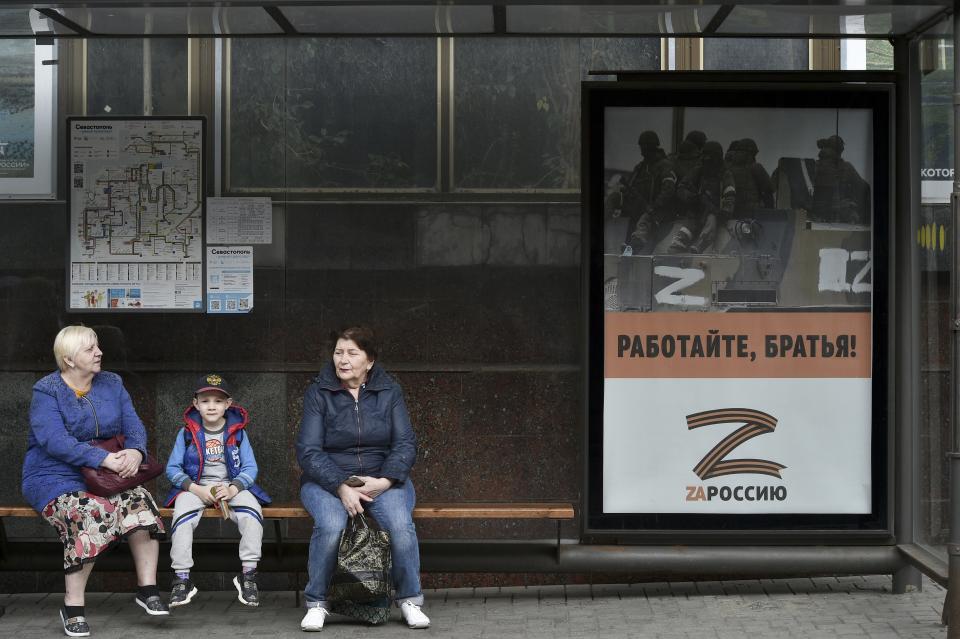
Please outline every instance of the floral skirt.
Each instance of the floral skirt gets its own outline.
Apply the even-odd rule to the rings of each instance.
[[[52,501],[42,510],[42,517],[57,530],[64,545],[64,570],[68,573],[81,569],[83,564],[92,562],[99,555],[117,543],[128,534],[143,529],[147,530],[154,536],[164,533],[164,527],[157,506],[149,492],[142,485],[109,497],[101,497],[82,491],[63,494]]]

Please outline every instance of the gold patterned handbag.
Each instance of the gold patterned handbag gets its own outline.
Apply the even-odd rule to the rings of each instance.
[[[338,552],[337,564],[328,591],[329,599],[360,603],[366,603],[389,596],[391,591],[391,574],[392,566],[389,535],[386,531],[369,526],[363,514],[358,514],[349,521],[341,536]]]

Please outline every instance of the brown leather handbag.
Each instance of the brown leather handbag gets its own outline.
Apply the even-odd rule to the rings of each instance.
[[[143,460],[137,473],[131,477],[123,478],[117,473],[102,466],[96,468],[82,467],[81,471],[85,480],[87,492],[102,497],[112,496],[140,485],[160,475],[163,471],[163,467],[153,458],[148,454]],[[125,436],[120,434],[110,438],[93,440],[87,443],[111,453],[116,453],[125,448]]]

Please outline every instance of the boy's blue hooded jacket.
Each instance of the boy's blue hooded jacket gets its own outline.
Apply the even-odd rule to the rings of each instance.
[[[185,426],[179,431],[166,467],[166,476],[173,485],[165,501],[166,506],[171,506],[182,491],[184,480],[198,481],[203,469],[204,455],[201,451],[206,451],[204,430],[201,424],[202,420],[196,408],[191,405],[184,412]],[[244,431],[248,421],[247,411],[235,403],[227,409],[224,416],[226,421],[223,433],[226,464],[230,481],[237,482],[252,493],[262,504],[268,504],[272,501],[265,491],[254,483],[258,474],[258,468],[255,457]]]

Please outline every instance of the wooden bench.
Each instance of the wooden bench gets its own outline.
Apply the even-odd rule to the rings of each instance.
[[[559,548],[561,536],[561,523],[574,519],[574,509],[571,503],[549,502],[461,502],[457,503],[422,503],[414,508],[414,519],[529,519],[554,520],[557,524],[557,544]],[[263,518],[273,520],[276,539],[276,548],[277,556],[282,558],[283,540],[281,521],[288,519],[309,519],[310,516],[302,506],[292,505],[275,505],[263,507]],[[0,551],[4,556],[7,542],[3,521],[4,517],[39,517],[35,510],[26,506],[0,506]],[[220,512],[213,508],[206,508],[203,517],[221,517]],[[161,515],[169,520],[173,512],[173,508],[160,508]]]

